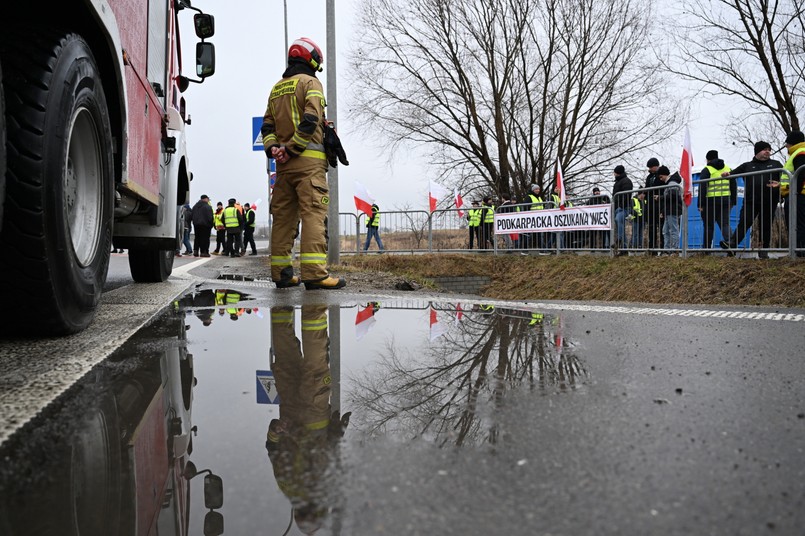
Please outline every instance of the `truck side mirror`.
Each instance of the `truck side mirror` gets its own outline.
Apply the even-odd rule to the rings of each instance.
[[[196,44],[196,68],[197,76],[202,79],[212,76],[215,72],[215,49],[213,43],[201,42]]]
[[[193,18],[196,36],[201,39],[206,39],[212,37],[215,31],[214,24],[214,18],[212,15],[201,13],[196,13]]]
[[[206,508],[211,509],[218,509],[222,507],[223,503],[223,484],[220,476],[212,474],[207,474],[204,479],[204,503]]]

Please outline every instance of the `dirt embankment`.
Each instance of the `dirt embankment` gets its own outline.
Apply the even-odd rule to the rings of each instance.
[[[341,256],[341,266],[332,268],[334,273],[351,279],[351,287],[360,286],[382,288],[392,281],[402,278],[427,285],[430,278],[449,276],[489,276],[491,283],[482,289],[482,296],[496,299],[610,301],[689,304],[723,304],[777,306],[805,308],[805,261],[784,259],[754,260],[708,256],[695,256],[685,259],[674,257],[660,257],[540,256],[495,256],[441,254],[437,255],[397,255]]]

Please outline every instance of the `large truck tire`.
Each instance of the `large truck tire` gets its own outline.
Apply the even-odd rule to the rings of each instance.
[[[114,194],[112,139],[109,116],[98,68],[90,48],[80,36],[33,28],[17,28],[0,34],[0,58],[2,62],[6,120],[7,152],[6,194],[3,229],[0,235],[0,295],[12,306],[0,308],[0,330],[16,333],[59,335],[74,333],[84,329],[93,319],[106,278],[110,257]]]
[[[2,65],[0,62],[0,231],[2,231],[3,221],[3,210],[5,198],[5,183],[6,161],[6,149],[5,145],[6,141],[5,132],[5,121],[4,100],[2,84]]]
[[[166,281],[171,274],[173,265],[175,252],[171,250],[130,249],[128,254],[130,271],[132,277],[135,282],[142,283],[162,282]]]

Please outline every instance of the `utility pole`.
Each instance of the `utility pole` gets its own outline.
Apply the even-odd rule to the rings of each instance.
[[[288,28],[287,5],[287,0],[284,0],[284,23],[285,43],[285,47],[283,51],[284,62],[287,58],[288,48],[289,48],[288,41]]]
[[[327,69],[327,119],[333,122],[337,128],[336,53],[335,18],[335,11],[334,0],[326,0],[326,46],[327,50],[325,62]],[[340,240],[338,171],[337,167],[330,167],[328,171],[329,196],[330,200],[328,212],[328,265],[336,265],[340,263]]]

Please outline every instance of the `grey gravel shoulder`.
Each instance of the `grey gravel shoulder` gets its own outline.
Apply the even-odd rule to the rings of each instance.
[[[419,296],[428,295],[435,295],[456,294],[447,289],[438,287],[425,286],[423,282],[404,278],[398,275],[386,272],[361,272],[332,270],[332,275],[338,277],[344,277],[347,281],[350,292],[413,292]],[[204,279],[238,279],[258,281],[271,281],[271,274],[269,257],[265,255],[252,256],[248,255],[240,258],[222,257],[216,257],[199,267],[190,270],[191,275]]]

